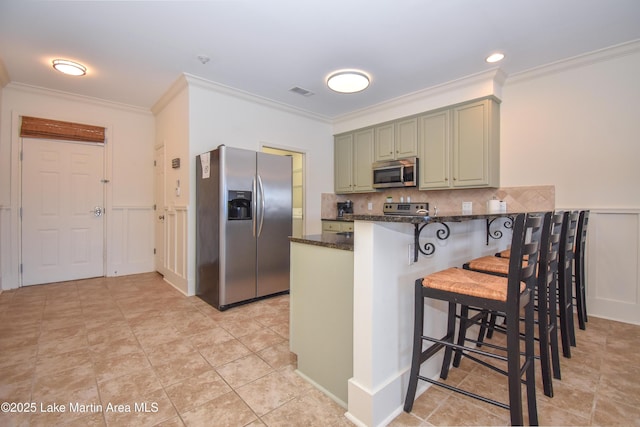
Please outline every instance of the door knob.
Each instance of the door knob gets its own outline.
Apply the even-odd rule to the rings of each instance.
[[[95,214],[94,215],[95,217],[99,217],[102,216],[103,212],[103,210],[101,207],[97,206],[91,211],[88,212]]]

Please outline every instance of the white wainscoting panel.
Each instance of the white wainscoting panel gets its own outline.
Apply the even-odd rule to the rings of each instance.
[[[188,236],[187,227],[187,219],[188,210],[187,206],[177,206],[165,209],[165,218],[164,267],[165,279],[175,287],[187,295],[187,276],[188,272],[187,259]]]
[[[154,211],[152,206],[113,206],[110,213],[112,217],[110,223],[113,231],[107,240],[110,247],[107,272],[107,276],[119,276],[154,271]]]
[[[629,323],[640,324],[640,210],[623,209],[617,210],[609,209],[591,210],[587,236],[587,259],[586,263],[587,307],[588,314]]]

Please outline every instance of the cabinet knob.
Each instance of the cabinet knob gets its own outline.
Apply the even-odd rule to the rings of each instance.
[[[448,181],[448,178],[446,176],[444,180],[447,181]]]

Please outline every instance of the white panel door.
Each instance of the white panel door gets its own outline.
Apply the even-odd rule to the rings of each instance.
[[[22,181],[22,285],[30,285],[104,276],[103,242],[104,236],[104,192],[102,180],[104,173],[104,149],[102,144],[79,143],[32,139],[23,139]]]

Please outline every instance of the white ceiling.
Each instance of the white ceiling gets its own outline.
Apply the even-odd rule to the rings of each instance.
[[[147,108],[151,107],[183,72],[329,118],[332,118],[410,93],[493,68],[483,60],[492,51],[502,50],[507,56],[499,65],[508,75],[556,61],[640,38],[640,0],[309,0],[123,1],[46,1],[0,0],[0,58],[11,81]],[[331,71],[345,68],[363,69],[372,76],[371,86],[364,92],[349,95],[333,93],[324,82]],[[50,63],[55,57],[76,60],[88,66],[88,74],[83,77],[69,77],[53,71]],[[315,94],[307,97],[288,91],[296,85]],[[206,55],[212,59],[204,65],[200,62],[197,55]]]

